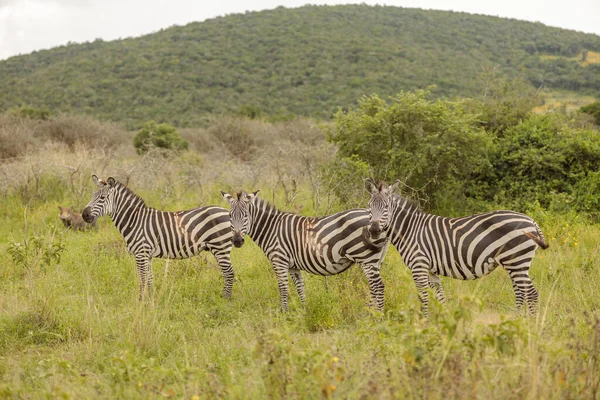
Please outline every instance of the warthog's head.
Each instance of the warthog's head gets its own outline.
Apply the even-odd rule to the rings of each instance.
[[[63,207],[59,206],[58,209],[59,209],[59,213],[58,215],[61,220],[66,221],[71,221],[73,217],[73,213],[72,208],[67,207]]]

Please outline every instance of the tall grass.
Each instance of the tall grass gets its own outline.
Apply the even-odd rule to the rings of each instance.
[[[310,122],[300,121],[277,125],[232,120],[230,132],[226,120],[204,130],[182,132],[194,148],[183,156],[136,155],[129,139],[112,149],[77,141],[70,147],[50,138],[42,151],[29,151],[2,163],[0,250],[5,256],[0,273],[0,397],[5,398],[319,398],[600,398],[600,275],[599,226],[589,224],[574,215],[558,216],[532,209],[552,247],[537,254],[530,274],[540,294],[540,311],[534,318],[514,311],[514,297],[508,275],[500,270],[483,279],[465,282],[442,278],[449,300],[444,306],[432,301],[429,322],[419,318],[419,303],[412,279],[396,251],[391,249],[382,267],[386,305],[382,314],[368,308],[368,284],[358,267],[328,279],[305,274],[307,301],[303,306],[292,294],[289,313],[280,314],[276,278],[265,255],[251,241],[231,254],[236,276],[231,301],[221,298],[222,277],[216,262],[209,253],[187,260],[153,260],[156,287],[150,299],[137,301],[137,277],[133,258],[126,251],[123,240],[108,218],[101,219],[98,232],[81,233],[62,229],[55,206],[62,204],[84,207],[93,190],[89,175],[113,176],[129,184],[151,206],[172,211],[207,203],[225,206],[218,189],[261,188],[279,207],[314,215],[336,209],[318,172],[331,152]],[[253,157],[246,159],[228,147],[236,144],[220,138],[238,135],[240,129],[251,132]],[[15,258],[8,251],[18,245],[23,256]]]

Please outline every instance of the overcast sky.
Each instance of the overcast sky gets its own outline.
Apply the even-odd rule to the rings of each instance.
[[[328,0],[321,1],[299,0],[84,0],[0,0],[0,59],[41,49],[45,49],[72,42],[92,41],[97,38],[109,40],[146,34],[177,24],[181,25],[227,14],[272,9],[278,6],[297,7],[307,3],[318,4],[338,4],[359,3],[392,5],[406,7],[460,11],[541,22],[547,25],[577,30],[600,35],[600,0],[572,0],[568,1],[546,0],[414,0],[346,1]]]

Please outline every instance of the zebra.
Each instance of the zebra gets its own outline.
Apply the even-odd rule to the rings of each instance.
[[[422,314],[427,317],[428,296],[427,287],[434,289],[437,299],[441,302],[446,301],[439,275],[465,280],[470,280],[482,277],[490,273],[498,266],[502,266],[509,273],[516,298],[517,309],[521,309],[526,301],[530,313],[534,314],[537,308],[538,294],[529,277],[530,264],[538,246],[544,249],[549,248],[540,229],[531,217],[517,212],[503,210],[456,218],[448,218],[425,213],[413,202],[394,193],[400,181],[389,186],[383,182],[378,185],[370,178],[365,181],[365,188],[372,194],[368,206],[370,212],[369,235],[380,240],[382,236],[388,238],[398,251],[403,261],[411,271],[422,303]]]
[[[281,301],[281,309],[284,313],[288,308],[288,276],[291,276],[301,302],[305,301],[304,285],[301,270],[323,276],[335,275],[345,271],[355,263],[359,264],[367,278],[370,290],[370,305],[381,311],[384,305],[384,284],[380,275],[380,267],[387,249],[384,241],[372,241],[365,238],[369,215],[366,209],[354,209],[323,217],[307,217],[280,211],[271,204],[257,196],[258,191],[251,193],[241,191],[234,196],[221,191],[222,196],[229,202],[233,246],[242,247],[246,234],[258,244],[272,264],[278,283]]]
[[[81,215],[88,224],[105,215],[109,215],[117,228],[125,239],[128,250],[135,258],[140,284],[140,299],[152,288],[153,278],[151,263],[154,257],[173,259],[189,258],[206,249],[216,257],[224,279],[223,297],[230,299],[234,278],[234,272],[230,262],[231,242],[232,235],[228,210],[215,206],[206,206],[183,211],[169,212],[157,210],[147,206],[142,198],[137,195],[123,184],[111,177],[104,181],[92,174],[92,181],[99,187]]]

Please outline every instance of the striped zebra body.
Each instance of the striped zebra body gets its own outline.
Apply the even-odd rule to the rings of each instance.
[[[369,204],[371,215],[369,230],[375,238],[382,231],[399,252],[404,262],[410,269],[422,300],[424,314],[427,315],[427,287],[431,287],[435,290],[437,299],[444,302],[444,295],[439,276],[448,276],[456,279],[469,280],[484,277],[500,265],[507,270],[512,282],[518,309],[526,302],[531,312],[536,312],[538,294],[529,277],[530,264],[538,247],[547,248],[543,235],[538,225],[527,215],[511,211],[497,211],[457,218],[447,218],[422,212],[416,204],[393,193],[397,185],[389,187],[384,184],[378,186],[368,179],[366,187],[372,194]]]
[[[129,251],[135,258],[140,281],[140,299],[146,290],[150,290],[153,282],[151,263],[152,258],[184,259],[194,256],[205,250],[209,251],[215,256],[220,267],[225,281],[223,294],[227,299],[231,296],[234,274],[230,261],[231,241],[232,236],[228,210],[215,206],[201,207],[185,211],[167,212],[154,209],[146,206],[143,200],[124,185],[110,177],[105,183],[94,175],[93,180],[99,188],[95,193],[83,213],[84,221],[93,221],[104,215],[109,215],[124,238]]]
[[[250,194],[242,192],[235,197],[222,192],[223,196],[231,205],[230,215],[233,233],[233,242],[236,247],[242,247],[244,234],[248,234],[264,252],[272,264],[278,281],[282,310],[287,310],[288,302],[288,275],[291,275],[301,301],[305,299],[301,270],[323,276],[339,274],[356,263],[360,265],[368,280],[371,294],[371,305],[382,310],[384,303],[384,285],[380,276],[380,266],[387,249],[385,240],[378,241],[376,247],[364,239],[365,229],[369,221],[369,215],[366,209],[355,209],[320,218],[306,217],[280,211],[267,202],[256,197],[256,193]]]

